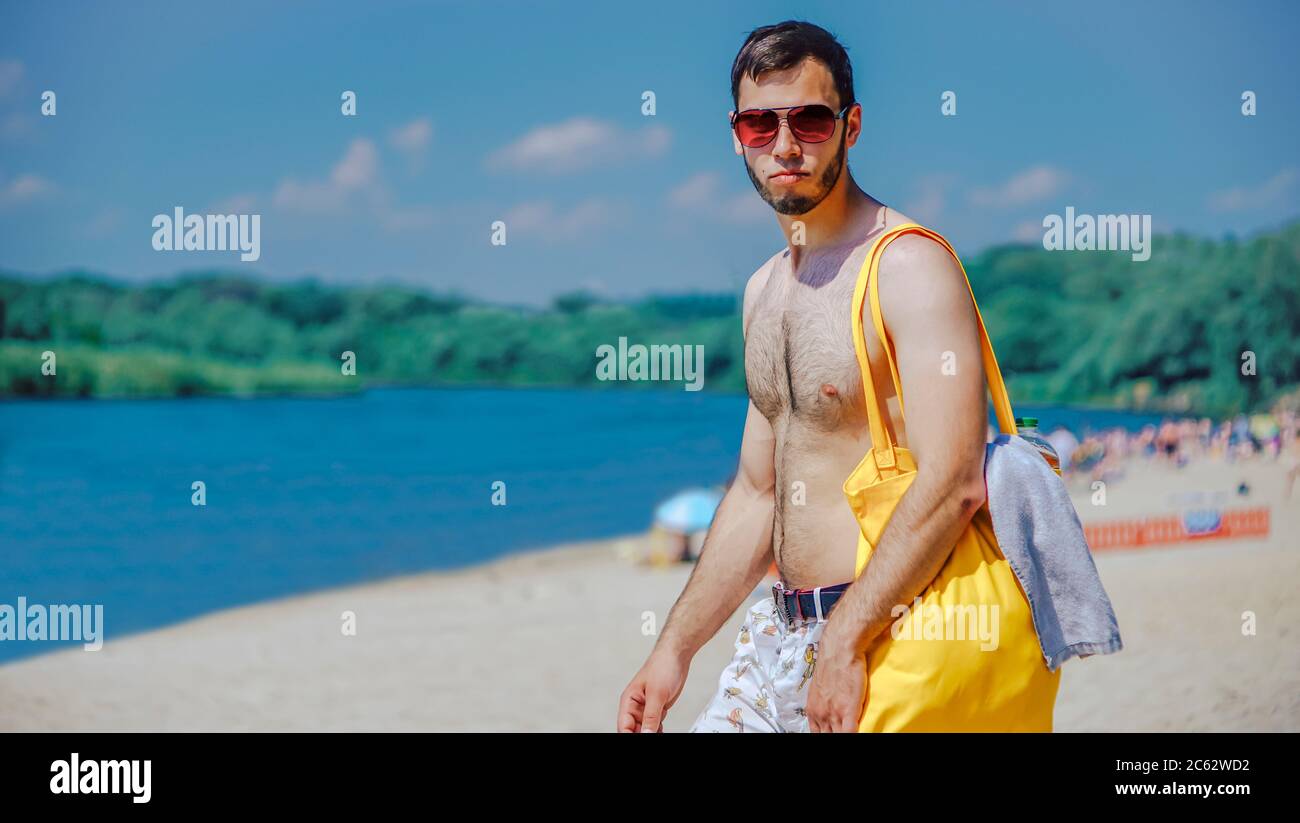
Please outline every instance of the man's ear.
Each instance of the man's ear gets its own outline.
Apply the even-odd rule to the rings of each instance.
[[[735,114],[734,110],[733,111],[728,112],[728,125],[733,141],[733,149],[736,155],[740,156],[743,155],[743,147],[735,133],[735,131],[732,125],[732,119]]]
[[[861,122],[862,108],[860,104],[855,102],[845,116],[846,140],[846,147],[852,147],[856,143],[861,133]]]

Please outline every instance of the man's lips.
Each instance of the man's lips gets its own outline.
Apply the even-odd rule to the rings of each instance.
[[[779,185],[788,185],[796,183],[808,175],[808,172],[789,170],[783,170],[769,176],[768,182]]]

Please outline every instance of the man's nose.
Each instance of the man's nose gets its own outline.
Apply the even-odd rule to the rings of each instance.
[[[801,147],[798,141],[794,136],[787,120],[783,118],[779,123],[778,131],[772,151],[773,155],[782,157],[797,156],[801,153]]]

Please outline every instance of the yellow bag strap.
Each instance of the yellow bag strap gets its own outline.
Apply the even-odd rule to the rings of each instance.
[[[878,271],[880,258],[887,244],[903,234],[920,234],[941,244],[955,258],[962,273],[976,311],[986,380],[1001,433],[1015,434],[1014,412],[985,325],[964,267],[949,243],[939,234],[914,223],[906,223],[888,230],[875,240],[861,268],[852,303],[852,322],[855,350],[861,373],[868,415],[869,427],[878,468],[890,468],[896,465],[895,446],[886,426],[884,406],[874,386],[865,344],[862,314],[869,290],[869,303],[874,327],[887,359],[900,406],[900,411],[904,411],[902,388],[894,350],[885,329],[878,296]]]

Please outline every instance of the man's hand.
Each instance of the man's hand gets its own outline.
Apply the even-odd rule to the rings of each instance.
[[[686,680],[690,660],[684,660],[666,651],[656,649],[625,689],[620,699],[617,728],[619,732],[662,732],[662,724],[668,710],[679,697]]]
[[[831,631],[829,623],[818,645],[814,674],[809,685],[809,694],[805,710],[811,732],[856,732],[864,709],[867,692],[867,667],[866,658],[858,643],[838,639]]]

